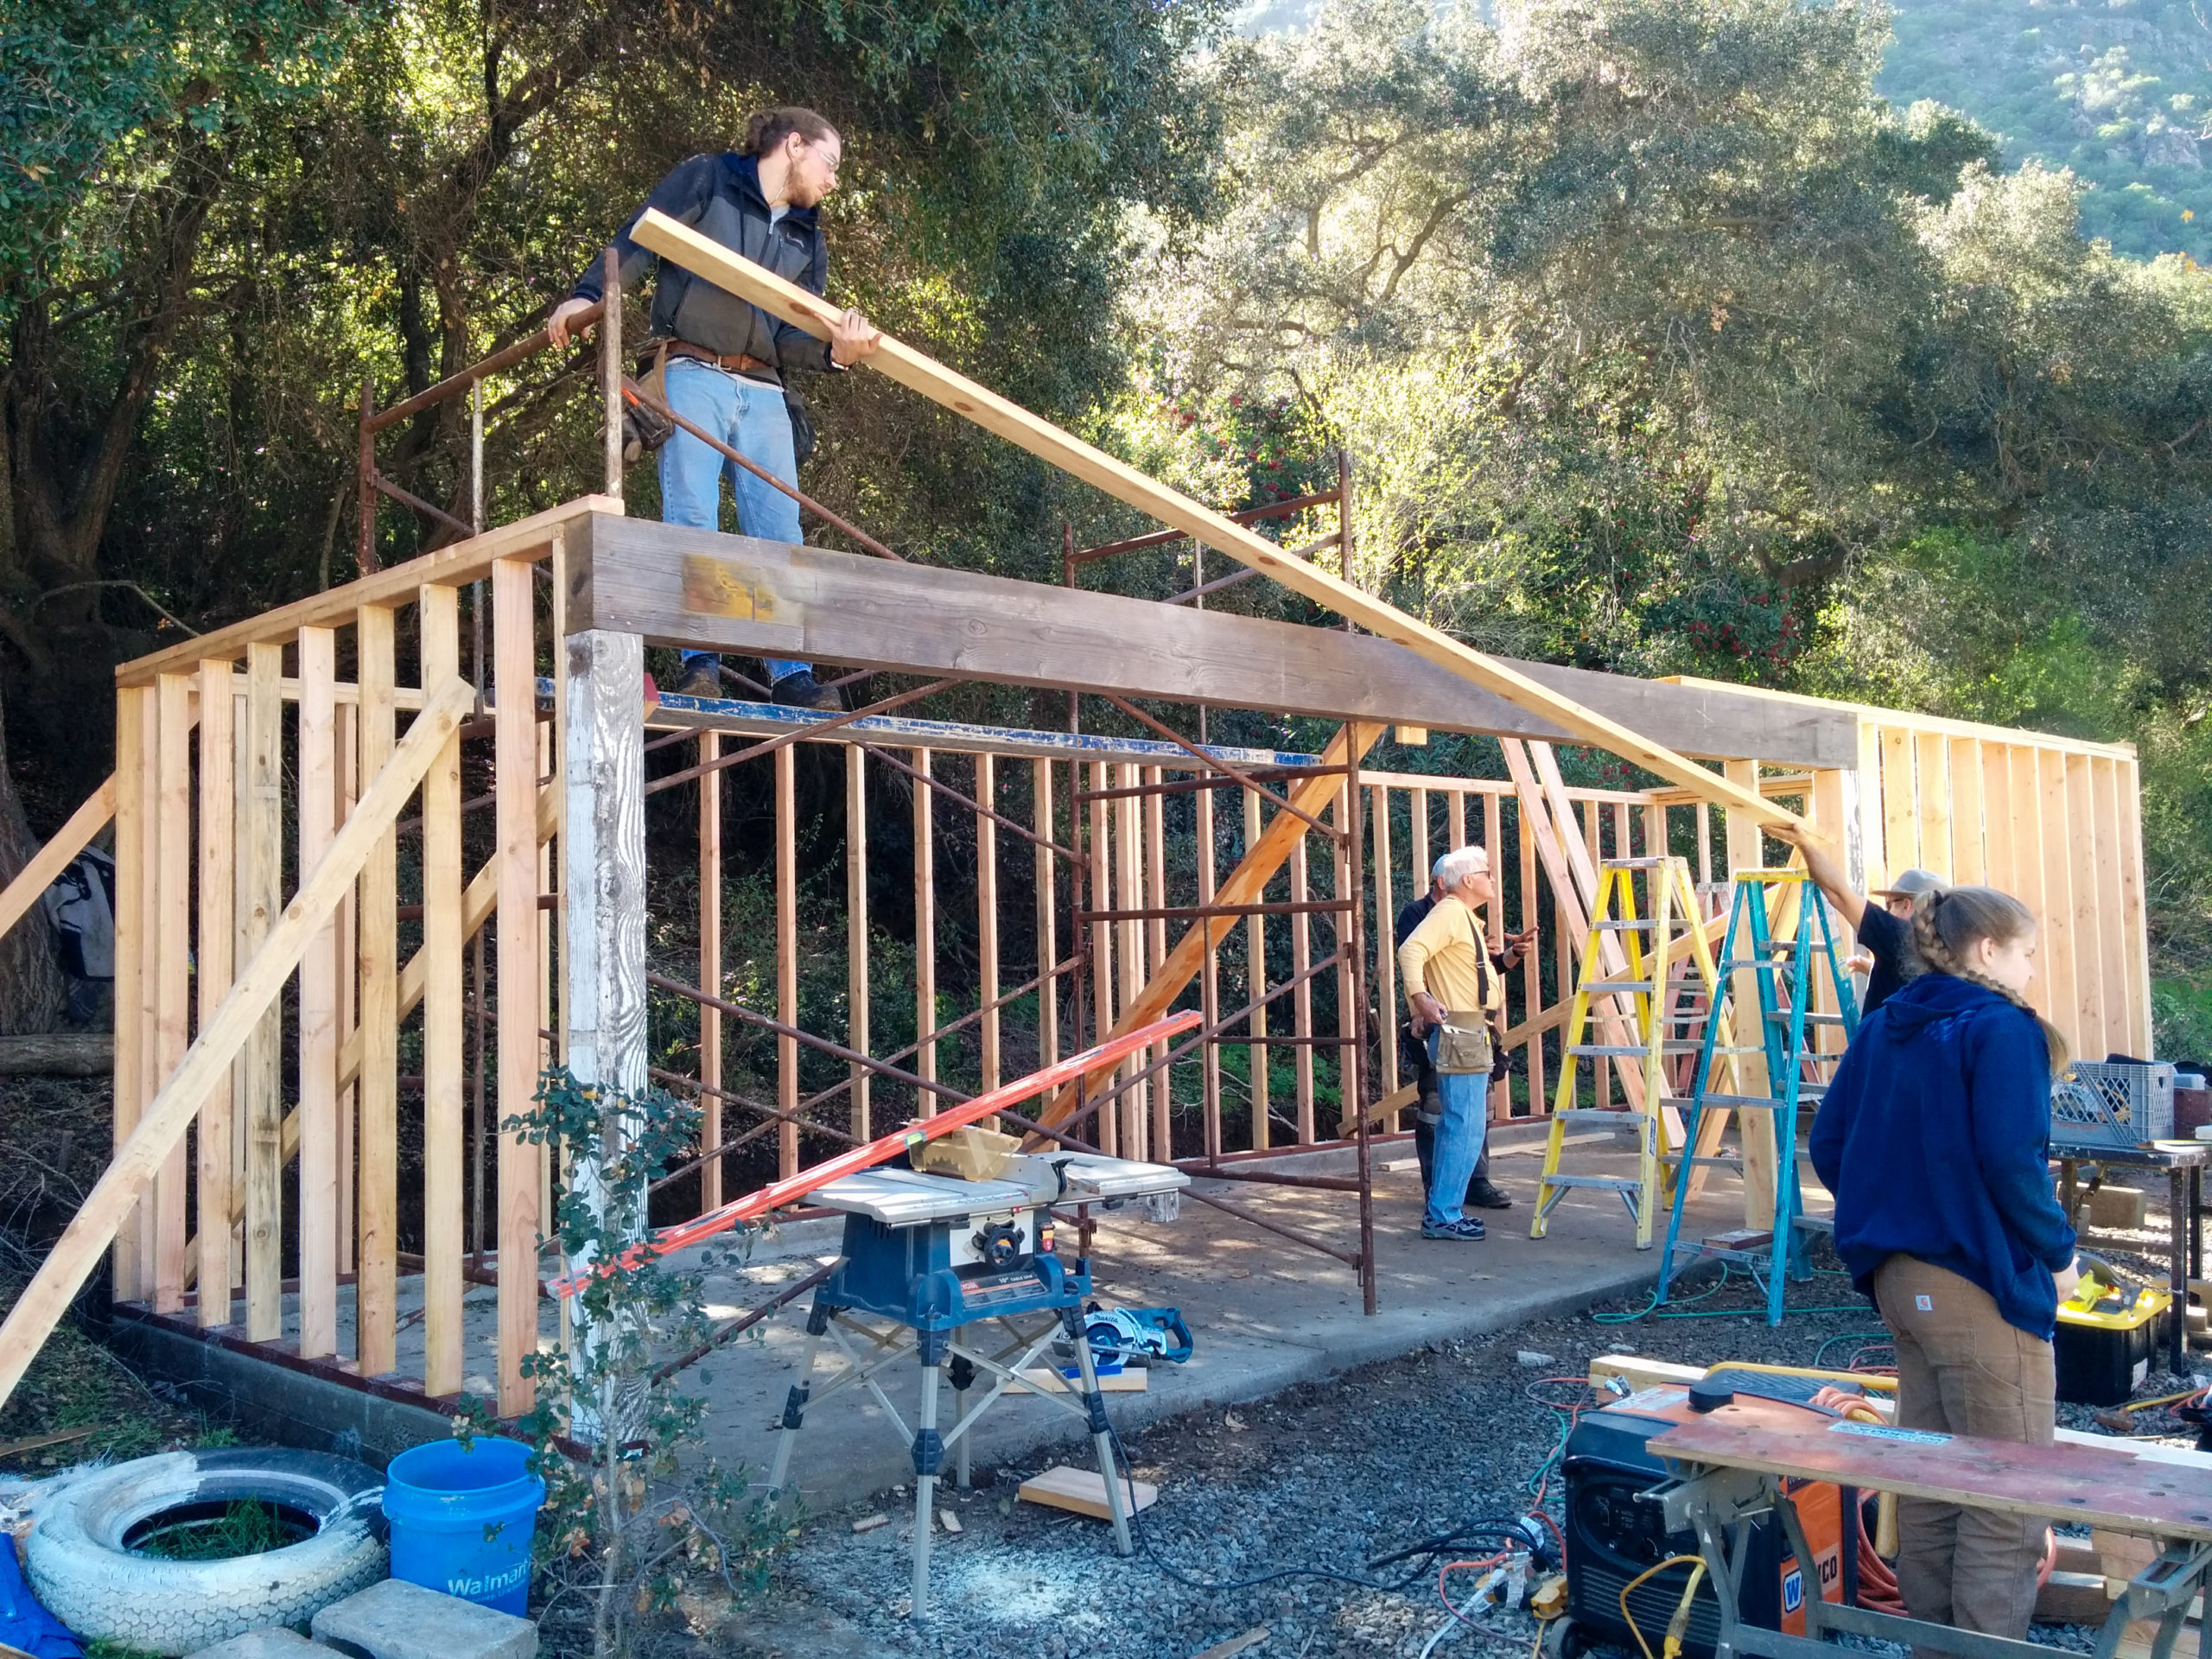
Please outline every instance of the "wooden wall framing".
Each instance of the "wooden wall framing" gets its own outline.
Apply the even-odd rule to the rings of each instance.
[[[564,512],[524,523],[193,642],[190,664],[168,658],[138,687],[126,664],[118,686],[118,1147],[276,922],[296,880],[329,847],[424,703],[423,688],[461,673],[461,604],[471,583],[488,589],[489,655],[478,678],[519,688],[432,759],[408,818],[379,838],[332,918],[310,938],[297,968],[298,995],[264,1015],[116,1243],[117,1300],[181,1316],[225,1340],[280,1349],[296,1363],[398,1395],[449,1402],[472,1386],[513,1413],[531,1396],[520,1363],[540,1342],[538,1234],[545,1179],[538,1148],[499,1136],[496,1213],[480,1220],[501,1248],[470,1261],[462,959],[469,938],[496,928],[487,1015],[498,1047],[489,1088],[501,1114],[529,1110],[544,1060],[543,850],[557,822],[558,775],[542,781],[538,677],[552,644],[540,567],[556,563]],[[464,882],[463,761],[493,778],[490,857]],[[502,1340],[496,1357],[464,1356],[461,1305],[471,1274],[499,1287]],[[418,1191],[402,1195],[397,1158],[402,1116],[419,1126],[425,1148]],[[403,1030],[419,1021],[422,1076],[402,1077]],[[400,1250],[402,1199],[422,1215],[420,1249]],[[296,1054],[297,1103],[281,1095],[283,1048]],[[401,1281],[419,1278],[420,1319],[401,1314]],[[296,826],[296,858],[281,844],[286,822]]]
[[[1492,1096],[1497,1118],[1542,1114],[1597,864],[1666,849],[1692,858],[1710,920],[1726,915],[1731,864],[1775,852],[1743,811],[1723,812],[1685,790],[1568,787],[1540,722],[1379,640],[1227,617],[643,524],[594,497],[129,664],[118,673],[117,1145],[122,1146],[284,903],[287,822],[304,868],[332,839],[423,702],[423,684],[461,671],[463,597],[481,594],[486,660],[467,664],[490,701],[423,779],[418,815],[385,837],[302,961],[294,1006],[266,1015],[115,1239],[116,1296],[384,1390],[442,1402],[483,1383],[507,1412],[529,1403],[520,1361],[544,1339],[536,1249],[550,1174],[544,1154],[496,1127],[529,1105],[545,1060],[569,1058],[569,995],[553,988],[594,960],[574,909],[549,926],[550,849],[571,809],[616,827],[627,772],[572,791],[537,684],[592,630],[619,664],[644,642],[759,646],[755,618],[776,612],[827,660],[1205,703],[1491,733],[1525,754],[1518,780],[1364,768],[1350,788],[1320,777],[1315,812],[1365,840],[1356,863],[1335,836],[1278,832],[1281,808],[1233,780],[1185,794],[1201,763],[1167,743],[995,730],[887,715],[807,736],[784,710],[722,718],[670,706],[649,716],[720,763],[731,740],[791,734],[755,762],[772,774],[776,965],[760,1009],[736,1000],[721,965],[721,773],[702,777],[701,1052],[694,1084],[714,1107],[702,1154],[766,1135],[783,1173],[816,1155],[803,1123],[838,1143],[1077,1048],[1151,999],[1196,906],[1213,905],[1263,837],[1283,850],[1251,911],[1212,932],[1183,989],[1223,1037],[1165,1070],[1160,1052],[1126,1062],[1093,1121],[1100,1143],[1133,1155],[1233,1160],[1331,1142],[1357,1122],[1336,1040],[1354,1038],[1380,1128],[1397,1127],[1406,1080],[1387,1034],[1400,1014],[1390,925],[1440,851],[1468,840],[1487,848],[1503,889],[1489,934],[1535,931],[1508,1001],[1514,1076]],[[2131,749],[1732,689],[1568,676],[1612,713],[1809,817],[1872,888],[1911,864],[2018,893],[2044,920],[2042,1004],[2083,1055],[2149,1052],[2151,1014],[2138,767]],[[849,836],[843,851],[845,999],[832,1031],[804,1029],[794,771],[802,748],[838,754],[848,824],[887,786],[912,795],[914,868],[884,870],[885,849]],[[918,931],[909,1007],[871,1007],[869,893],[911,879]],[[422,1253],[402,1251],[393,1140],[403,1118],[425,1135]],[[730,1084],[731,1042],[753,1020],[772,1024],[772,1087],[753,1102]],[[472,1280],[498,1291],[499,1344],[489,1362],[463,1351],[461,1302]],[[752,581],[752,614],[689,604],[685,559]],[[490,779],[487,858],[464,868],[465,778]],[[982,908],[950,917],[938,842],[957,826],[976,858],[956,887]],[[1362,961],[1334,957],[1342,915],[1286,907],[1344,899],[1361,905]],[[610,683],[586,682],[594,717],[623,746],[632,716]],[[463,1000],[463,956],[490,940],[488,997]],[[953,932],[981,946],[978,972],[939,967]],[[399,1076],[404,1031],[419,1019],[424,1077]],[[1633,1101],[1637,1079],[1599,1072],[1592,1101]],[[285,1048],[298,1055],[298,1105],[277,1093]],[[1174,650],[1128,651],[1154,626],[1176,630]],[[926,631],[908,628],[918,592],[939,600]],[[1279,767],[1298,757],[1241,751],[1234,765]],[[1356,976],[1366,984],[1372,1024],[1345,1006]],[[1185,837],[1205,851],[1195,867],[1168,861]],[[472,1083],[484,1103],[478,1134],[464,1122]],[[397,1310],[419,1288],[417,1338]]]

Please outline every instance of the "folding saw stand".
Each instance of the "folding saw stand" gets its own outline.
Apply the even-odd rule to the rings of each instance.
[[[1641,1496],[1659,1509],[1662,1534],[1692,1530],[1718,1599],[1719,1624],[1713,1659],[1834,1659],[1835,1634],[1874,1638],[1972,1659],[2048,1659],[2048,1646],[1825,1601],[1818,1593],[1802,1593],[1803,1636],[1752,1626],[1740,1616],[1745,1558],[1726,1543],[1734,1523],[1768,1513],[1778,1516],[1805,1586],[1819,1584],[1819,1567],[1785,1483],[1802,1479],[2063,1523],[2088,1524],[2158,1540],[2161,1553],[2117,1597],[2100,1633],[2094,1659],[2115,1659],[2131,1620],[2156,1619],[2150,1659],[2169,1659],[2189,1610],[2212,1570],[2212,1471],[2135,1452],[2124,1440],[2107,1448],[2075,1444],[2035,1446],[1838,1420],[1821,1428],[1781,1429],[1732,1403],[1647,1441],[1648,1451],[1665,1459],[1678,1477]]]
[[[1060,1152],[1014,1157],[999,1179],[976,1180],[888,1167],[846,1177],[819,1189],[815,1201],[847,1213],[842,1261],[814,1297],[799,1376],[789,1391],[767,1486],[772,1499],[784,1491],[795,1442],[809,1405],[856,1384],[865,1387],[909,1448],[916,1480],[911,1615],[921,1618],[927,1606],[933,1497],[948,1449],[954,1453],[956,1484],[968,1486],[972,1431],[980,1416],[1011,1389],[1034,1394],[1084,1421],[1095,1444],[1117,1554],[1134,1552],[1106,1414],[1082,1316],[1092,1283],[1087,1259],[1070,1266],[1052,1252],[1052,1205],[1062,1202],[1112,1208],[1181,1189],[1189,1178],[1172,1167],[1090,1154]],[[1040,1388],[1022,1374],[1061,1336],[1074,1347],[1080,1393]],[[877,1376],[910,1354],[922,1370],[918,1408],[911,1427],[887,1395]],[[824,1339],[836,1345],[845,1363],[817,1393],[811,1383]],[[940,1376],[956,1391],[956,1420],[949,1433],[938,1431]],[[969,1327],[995,1322],[1007,1339],[992,1348],[968,1337]],[[965,1402],[981,1373],[994,1380],[980,1402]]]

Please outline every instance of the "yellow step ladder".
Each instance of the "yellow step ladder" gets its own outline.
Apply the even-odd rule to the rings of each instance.
[[[1583,1189],[1618,1192],[1635,1223],[1637,1249],[1649,1249],[1670,1154],[1669,1111],[1676,1102],[1665,1070],[1669,1057],[1698,1055],[1702,1044],[1685,1031],[1713,1017],[1719,977],[1688,863],[1678,855],[1610,860],[1602,864],[1578,978],[1562,1038],[1558,1078],[1530,1237],[1542,1238],[1552,1211],[1569,1192]],[[1636,1125],[1639,1168],[1636,1178],[1561,1172],[1560,1164],[1569,1123],[1590,1118]],[[1593,1076],[1608,1060],[1641,1058],[1639,1099],[1624,1111],[1576,1105],[1580,1061],[1592,1061]],[[1607,999],[1618,1012],[1597,1016],[1621,1042],[1588,1042],[1593,997]],[[1649,915],[1638,915],[1635,878],[1644,875]],[[1718,1037],[1729,1043],[1725,1012]]]

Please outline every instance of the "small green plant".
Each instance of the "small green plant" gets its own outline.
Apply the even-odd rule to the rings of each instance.
[[[293,1519],[279,1508],[255,1498],[232,1499],[214,1515],[186,1515],[156,1526],[136,1541],[137,1553],[174,1561],[207,1561],[230,1560],[282,1548],[312,1535],[314,1528]]]
[[[628,1249],[646,1234],[646,1197],[651,1179],[696,1143],[698,1109],[658,1090],[636,1096],[581,1082],[560,1067],[543,1077],[534,1111],[506,1123],[532,1143],[558,1143],[569,1169],[555,1211],[559,1246],[568,1262],[598,1264],[571,1302],[569,1351],[528,1355],[522,1369],[536,1381],[537,1406],[518,1427],[537,1449],[531,1467],[547,1482],[548,1499],[537,1532],[538,1569],[550,1592],[542,1618],[570,1599],[588,1605],[597,1659],[628,1656],[640,1616],[717,1600],[726,1608],[760,1588],[778,1537],[767,1504],[749,1497],[744,1473],[722,1469],[710,1457],[681,1455],[702,1440],[705,1402],[679,1392],[668,1357],[694,1351],[711,1336],[701,1293],[706,1274],[729,1263],[733,1251],[708,1251],[685,1271]],[[454,1425],[462,1439],[491,1425],[467,1415]]]

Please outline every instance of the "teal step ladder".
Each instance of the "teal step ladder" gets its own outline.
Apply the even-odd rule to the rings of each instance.
[[[1730,1027],[1741,1033],[1749,1023],[1738,1018],[1709,1020],[1692,1077],[1689,1112],[1676,1162],[1672,1207],[1656,1306],[1667,1303],[1675,1274],[1693,1262],[1718,1260],[1746,1268],[1765,1289],[1769,1325],[1781,1323],[1786,1279],[1809,1277],[1806,1236],[1823,1225],[1804,1218],[1796,1146],[1800,1104],[1815,1104],[1827,1085],[1805,1076],[1808,1064],[1832,1065],[1838,1057],[1808,1048],[1808,1029],[1840,1026],[1847,1039],[1857,1033],[1859,1016],[1855,992],[1838,952],[1834,913],[1802,868],[1738,871],[1718,975],[1717,1013],[1729,1011],[1740,973],[1748,972],[1757,990],[1761,1042],[1739,1044],[1719,1041]],[[1775,1208],[1770,1241],[1681,1241],[1681,1233],[1691,1169],[1700,1166],[1745,1169],[1742,1156],[1699,1152],[1702,1120],[1707,1108],[1771,1114],[1776,1151]],[[1770,1091],[1763,1096],[1715,1090],[1715,1058],[1726,1058],[1730,1072],[1740,1077],[1740,1057],[1764,1055]],[[1825,973],[1837,1013],[1815,1013],[1804,994]]]

